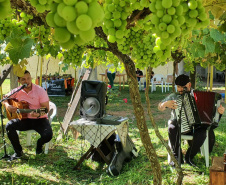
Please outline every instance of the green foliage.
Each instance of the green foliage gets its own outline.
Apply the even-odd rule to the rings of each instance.
[[[219,70],[224,70],[225,68],[226,62],[224,58],[226,46],[225,39],[225,33],[221,33],[219,30],[212,28],[209,28],[209,27],[202,30],[196,31],[194,29],[193,34],[191,38],[191,40],[188,44],[187,48],[185,50],[189,53],[184,60],[185,60],[186,70],[188,71],[193,69],[193,66],[192,66],[190,61],[194,61],[194,65],[198,64],[199,62],[202,67],[206,67],[209,64],[213,65]]]
[[[9,56],[12,61],[16,64],[21,60],[25,58],[29,58],[30,56],[30,52],[33,42],[33,40],[29,38],[24,39],[20,38],[14,38],[10,40],[10,41],[7,45],[5,49],[5,51],[9,53]]]

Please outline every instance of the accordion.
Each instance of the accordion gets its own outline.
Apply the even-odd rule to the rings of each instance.
[[[211,125],[218,126],[218,124],[220,116],[217,110],[217,109],[220,105],[221,95],[218,93],[213,92],[193,91],[194,97],[189,94],[191,93],[185,93],[184,96],[179,95],[177,100],[176,101],[177,105],[178,105],[177,109],[175,109],[177,120],[179,120],[181,115],[181,133],[187,133],[191,131],[192,130],[192,126],[200,124],[201,125]],[[180,112],[181,110],[181,114],[180,116]],[[182,106],[183,103],[183,108]]]

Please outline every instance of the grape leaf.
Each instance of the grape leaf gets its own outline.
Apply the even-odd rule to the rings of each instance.
[[[195,36],[199,36],[200,32],[200,30],[192,30],[192,35]]]
[[[215,46],[215,51],[218,55],[219,54],[223,51],[222,50],[221,46],[219,42],[217,42]]]
[[[219,20],[226,20],[226,12],[224,12],[219,18]]]
[[[30,56],[31,49],[33,42],[33,40],[29,38],[24,39],[18,38],[13,38],[15,39],[11,39],[10,43],[8,43],[5,49],[5,51],[9,53],[9,56],[10,58],[14,64],[18,64],[19,60],[21,59],[21,60],[25,58],[29,58]]]
[[[211,29],[210,31],[210,35],[213,39],[215,42],[216,42],[224,40],[224,35],[216,29]]]
[[[204,28],[206,29],[203,29],[203,34],[205,35],[209,33],[209,29],[208,28]]]
[[[199,43],[194,43],[192,44],[191,44],[189,48],[190,48],[190,52],[191,52],[194,58],[203,57],[205,56],[205,46]]]
[[[209,13],[209,18],[212,20],[214,20],[214,16],[211,11],[207,12]]]
[[[209,36],[204,36],[202,41],[205,46],[206,50],[207,51],[204,53],[208,54],[206,53],[211,53],[215,52],[215,44],[213,39]]]

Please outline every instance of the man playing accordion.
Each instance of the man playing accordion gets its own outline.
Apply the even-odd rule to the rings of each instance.
[[[158,108],[161,112],[162,111],[166,110],[166,108],[170,108],[171,110],[171,117],[169,121],[168,122],[168,133],[173,153],[176,159],[178,159],[178,154],[180,142],[179,141],[179,136],[178,117],[176,113],[181,108],[178,108],[178,102],[177,100],[182,97],[185,93],[188,93],[191,98],[194,99],[194,91],[191,87],[191,83],[189,78],[187,75],[181,74],[183,75],[180,75],[176,78],[175,83],[177,85],[177,89],[178,93],[173,93],[171,94],[159,103]],[[181,133],[184,134],[193,135],[193,141],[189,141],[189,147],[186,153],[185,158],[185,162],[191,166],[195,166],[193,159],[195,156],[200,150],[200,148],[203,144],[206,138],[206,133],[207,127],[209,130],[209,152],[211,153],[212,150],[215,142],[215,135],[213,130],[217,127],[213,123],[212,125],[202,124],[193,124],[192,126],[188,125],[189,126],[183,126],[181,120]],[[216,110],[219,114],[219,120],[221,116],[224,113],[225,109],[222,105],[219,105],[216,109]],[[185,163],[184,162],[182,152],[181,155],[181,164]],[[172,160],[170,164],[171,166],[175,166],[175,165]],[[181,119],[182,120],[182,116]]]

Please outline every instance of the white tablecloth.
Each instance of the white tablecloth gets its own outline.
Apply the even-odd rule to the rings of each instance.
[[[74,127],[78,132],[80,132],[83,137],[90,142],[93,146],[97,148],[100,143],[109,135],[110,137],[110,133],[117,131],[123,145],[124,146],[126,146],[126,141],[128,130],[128,119],[126,119],[118,125],[113,125],[97,124],[96,121],[90,121],[83,118],[79,119],[70,123],[70,126]]]

